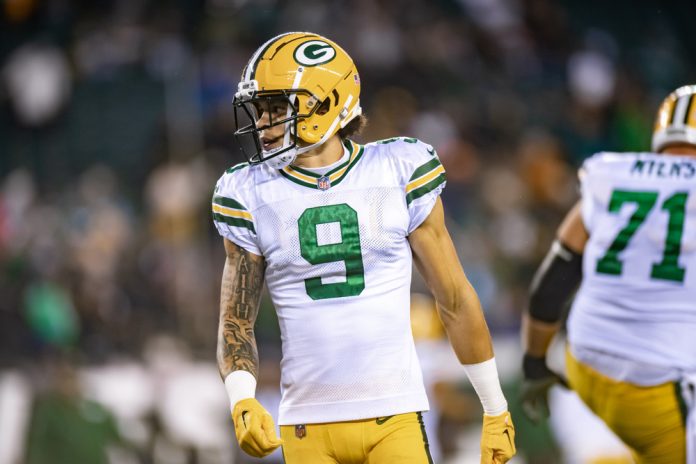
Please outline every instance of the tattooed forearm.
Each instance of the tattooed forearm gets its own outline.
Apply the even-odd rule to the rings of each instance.
[[[227,258],[222,278],[220,312],[217,355],[220,373],[223,379],[230,373],[237,370],[247,370],[257,377],[258,371],[258,354],[254,331],[254,326],[258,313],[264,274],[265,262],[262,258],[226,241]]]

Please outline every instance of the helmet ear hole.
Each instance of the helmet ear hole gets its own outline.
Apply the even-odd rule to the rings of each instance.
[[[320,116],[326,114],[330,110],[331,106],[331,97],[326,97],[326,98],[321,105],[317,110],[316,114]],[[331,92],[334,99],[334,106],[338,106],[339,102],[339,92],[335,89]]]
[[[322,103],[320,107],[317,109],[316,114],[321,116],[329,112],[331,106],[331,102],[329,97],[327,97]]]

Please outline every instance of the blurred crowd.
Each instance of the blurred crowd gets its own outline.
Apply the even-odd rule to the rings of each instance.
[[[559,220],[577,198],[576,171],[584,158],[599,150],[648,150],[655,108],[668,92],[694,78],[695,41],[688,21],[696,12],[692,2],[601,2],[537,0],[167,0],[3,0],[0,13],[0,438],[3,424],[24,423],[12,446],[0,442],[0,462],[70,462],[42,457],[23,444],[42,439],[36,425],[50,422],[52,408],[69,416],[71,410],[54,398],[83,398],[75,414],[101,423],[103,430],[93,443],[120,443],[121,454],[108,454],[110,462],[227,462],[233,446],[214,454],[190,450],[221,449],[234,438],[227,423],[224,390],[213,385],[219,288],[224,251],[210,219],[209,202],[215,181],[226,168],[243,160],[234,141],[231,101],[243,66],[256,48],[272,36],[287,30],[311,30],[337,41],[355,59],[363,84],[362,105],[370,121],[359,142],[401,135],[417,137],[435,146],[449,175],[443,197],[450,227],[465,269],[481,297],[496,344],[514,346],[531,276],[550,243]],[[468,400],[465,388],[450,378],[437,386],[443,459],[454,452],[452,424],[469,420],[453,412]],[[277,390],[278,329],[270,302],[264,301],[257,330],[268,392]],[[198,409],[183,400],[168,400],[173,387],[183,399],[192,395],[183,385],[213,392],[204,407],[222,426],[185,426],[196,439],[177,436],[177,410]],[[559,461],[547,434],[520,431],[522,458],[535,463]],[[518,350],[502,348],[505,379],[514,391]],[[185,371],[199,380],[167,382]],[[425,292],[424,284],[416,278],[413,291]],[[9,402],[2,392],[16,392],[18,399]],[[179,454],[161,441],[178,443]],[[199,435],[210,427],[209,443]],[[133,406],[130,395],[145,398]]]

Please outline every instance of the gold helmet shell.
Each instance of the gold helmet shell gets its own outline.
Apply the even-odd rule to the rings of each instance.
[[[350,56],[334,42],[322,36],[307,32],[290,32],[275,37],[258,48],[244,69],[235,99],[235,107],[272,98],[286,99],[289,103],[288,117],[276,123],[285,125],[293,140],[286,143],[281,150],[264,154],[257,143],[258,158],[250,158],[250,162],[261,162],[297,145],[298,154],[322,144],[361,113],[360,100],[360,79],[356,68]],[[236,135],[250,134],[251,127],[241,128],[238,123]]]
[[[675,90],[664,99],[658,111],[652,138],[652,148],[653,152],[659,152],[669,145],[680,144],[696,145],[696,103],[693,98],[696,93],[696,85],[686,85]]]

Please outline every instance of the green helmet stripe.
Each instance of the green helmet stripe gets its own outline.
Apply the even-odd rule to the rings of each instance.
[[[245,81],[251,80],[255,78],[256,68],[257,70],[258,65],[268,49],[272,47],[275,43],[283,37],[289,35],[294,34],[298,34],[298,32],[287,32],[274,37],[262,45],[254,54],[249,62],[247,66],[246,72]],[[309,34],[297,38],[302,39],[306,37],[312,37],[315,35]]]

